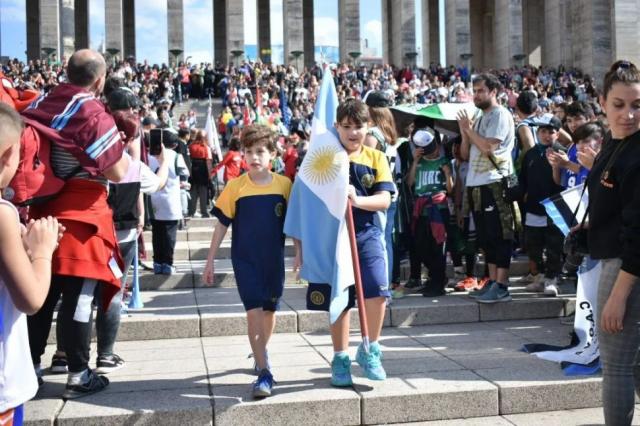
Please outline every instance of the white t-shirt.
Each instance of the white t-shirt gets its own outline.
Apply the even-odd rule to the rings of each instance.
[[[164,155],[169,167],[168,179],[164,187],[151,195],[151,204],[153,211],[153,217],[157,220],[171,221],[175,220],[179,220],[183,218],[180,188],[180,174],[188,176],[187,168],[182,156],[170,149],[164,149]],[[159,169],[159,163],[155,157],[149,156],[149,167],[153,170]]]
[[[478,148],[472,143],[470,147],[470,154],[469,169],[466,181],[466,187],[472,187],[486,185],[491,183],[500,181],[503,175],[507,176],[513,173],[514,169],[511,154],[514,144],[515,137],[514,122],[511,114],[505,107],[498,106],[487,112],[475,122],[474,129],[483,138],[498,139],[500,144],[493,154],[495,161],[500,168],[501,174],[496,168],[486,155],[482,154]]]
[[[0,279],[0,413],[21,405],[35,396],[38,389],[38,383],[30,356],[26,315],[16,308],[4,283]],[[11,206],[16,215],[16,224],[19,223],[17,210],[9,203],[0,199],[0,203]]]

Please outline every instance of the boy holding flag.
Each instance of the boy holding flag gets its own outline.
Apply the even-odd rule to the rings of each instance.
[[[366,308],[366,325],[369,331],[370,346],[366,348],[366,337],[358,348],[356,359],[370,380],[383,380],[387,377],[381,363],[382,355],[378,342],[385,314],[386,298],[390,297],[384,236],[384,214],[390,203],[390,196],[395,190],[388,164],[383,153],[363,145],[368,130],[369,114],[366,105],[359,100],[349,99],[338,106],[334,83],[329,71],[325,75],[315,109],[311,142],[293,187],[285,223],[285,233],[295,239],[300,250],[301,277],[310,282],[307,292],[307,308],[313,310],[328,310],[330,314],[332,340],[334,349],[331,384],[338,387],[352,386],[351,360],[347,351],[349,343],[350,308],[355,305],[354,275],[345,216],[349,199],[353,208],[354,228],[365,302],[361,308]]]

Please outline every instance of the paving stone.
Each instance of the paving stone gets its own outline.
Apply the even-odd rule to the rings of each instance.
[[[212,424],[213,411],[208,388],[188,388],[182,389],[145,391],[122,393],[100,393],[79,399],[66,402],[58,417],[57,424],[61,426],[74,425],[104,425],[125,424],[148,425],[208,425]]]
[[[476,322],[479,320],[477,303],[466,298],[452,295],[433,298],[425,298],[418,294],[393,301],[391,308],[391,325],[395,327],[404,326],[413,326],[431,324],[437,324],[457,322]]]
[[[372,382],[365,379],[355,378],[356,389],[362,397],[362,423],[367,424],[376,424],[449,419],[498,415],[498,388],[472,372],[462,370],[454,371],[423,373],[388,378],[382,382]]]
[[[394,426],[490,426],[513,426],[513,424],[502,417],[498,416],[493,416],[491,417],[480,417],[463,419],[463,418],[452,420],[429,421],[425,422],[399,423]]]
[[[25,403],[24,412],[25,413],[24,422],[25,426],[49,426],[53,425],[57,414],[64,404],[62,400],[58,398],[51,397],[51,398],[34,399]]]
[[[528,297],[524,296],[521,298],[514,298],[513,302],[490,304],[478,304],[480,315],[480,321],[512,320],[515,319],[532,319],[556,317],[560,317],[565,315],[565,300],[562,298],[540,298]]]
[[[175,290],[173,289],[194,288],[194,274],[190,273],[186,273],[171,275],[158,275],[150,273],[140,274],[139,281],[140,290],[144,291]]]
[[[255,424],[256,419],[268,419],[268,425],[344,425],[360,424],[360,398],[352,388],[338,389],[330,386],[328,380],[306,380],[279,380],[271,397],[260,400],[254,400],[251,395],[251,387],[246,385],[236,386],[213,386],[215,421],[216,426]]]
[[[540,425],[551,426],[568,426],[579,425],[583,426],[590,425],[604,425],[604,420],[603,409],[599,407],[597,408],[578,409],[535,413],[511,415],[505,415],[504,418],[516,426],[536,426]],[[631,425],[640,425],[640,416],[636,414]],[[636,413],[640,407],[636,406]]]
[[[512,367],[481,370],[476,370],[477,374],[494,383],[500,390],[500,414],[512,414],[594,407],[602,405],[601,396],[601,377],[570,377],[564,376],[558,364],[547,361],[538,360],[533,357],[536,367],[526,368],[516,368]]]

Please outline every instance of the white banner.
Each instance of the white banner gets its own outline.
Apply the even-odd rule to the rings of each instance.
[[[596,324],[597,312],[597,300],[598,284],[602,268],[600,262],[587,257],[579,269],[576,299],[574,330],[579,340],[577,346],[558,351],[533,352],[539,358],[560,363],[565,362],[586,365],[591,363],[599,357],[599,349]]]

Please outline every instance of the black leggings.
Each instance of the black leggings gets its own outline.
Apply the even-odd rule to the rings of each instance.
[[[36,314],[28,317],[28,331],[33,365],[41,363],[41,357],[45,350],[52,322],[54,310],[62,294],[62,300],[61,306],[58,316],[63,325],[61,347],[67,355],[69,372],[74,373],[81,372],[88,368],[92,327],[92,305],[95,287],[102,284],[93,279],[54,275],[51,282],[51,286],[44,304]]]
[[[476,226],[478,242],[479,247],[483,250],[486,264],[494,264],[499,268],[508,269],[510,265],[513,241],[503,237],[502,220],[501,213],[489,187],[485,186],[481,186],[481,207],[472,209],[473,213],[474,222]],[[474,188],[468,188],[470,191]]]

